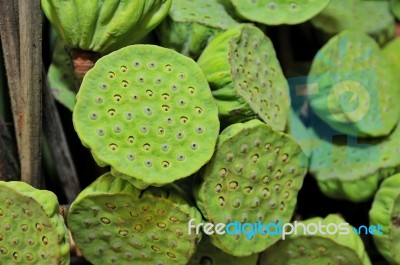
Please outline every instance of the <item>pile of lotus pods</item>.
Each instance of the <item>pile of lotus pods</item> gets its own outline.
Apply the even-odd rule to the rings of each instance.
[[[42,8],[56,35],[48,79],[56,99],[72,112],[73,127],[83,146],[89,149],[95,162],[107,171],[85,188],[62,217],[57,196],[49,191],[36,189],[23,182],[0,182],[0,265],[21,264],[70,264],[70,252],[72,244],[90,264],[101,265],[117,264],[266,265],[340,264],[359,265],[400,263],[400,168],[400,41],[396,36],[396,20],[400,19],[400,0],[133,0],[129,1],[41,0]],[[249,238],[244,234],[208,234],[194,228],[201,223],[298,223],[303,224],[338,225],[349,222],[354,233],[360,224],[353,223],[334,208],[319,216],[300,216],[299,207],[330,209],[317,199],[322,197],[341,205],[369,206],[365,225],[380,225],[382,232],[365,235],[299,231],[286,237],[260,232]],[[298,29],[311,27],[320,46],[306,70],[299,68],[289,75],[271,36],[277,30]],[[289,47],[303,44],[287,39]]]

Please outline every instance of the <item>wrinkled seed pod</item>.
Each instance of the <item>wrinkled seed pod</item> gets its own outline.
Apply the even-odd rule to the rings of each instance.
[[[77,97],[77,102],[73,112],[74,127],[83,144],[91,149],[93,156],[100,165],[111,165],[113,174],[126,178],[140,188],[150,185],[160,186],[188,176],[194,173],[210,159],[214,150],[219,130],[218,111],[205,77],[194,61],[172,50],[152,45],[133,45],[119,50],[101,58],[85,77]]]
[[[375,196],[371,209],[369,213],[370,225],[381,225],[383,235],[377,233],[372,236],[378,250],[386,260],[392,264],[400,264],[400,252],[398,251],[400,247],[400,243],[398,240],[400,233],[400,174],[396,174],[384,180]]]
[[[227,223],[236,221],[254,223],[260,221],[264,224],[278,221],[287,222],[291,220],[297,200],[297,195],[303,183],[304,177],[307,171],[308,160],[298,144],[288,135],[273,130],[267,125],[258,120],[252,120],[245,123],[231,125],[222,132],[218,142],[217,150],[206,168],[201,181],[195,191],[196,202],[204,217],[214,223]],[[234,235],[211,235],[211,242],[225,252],[235,256],[246,256],[263,251],[278,241],[279,237],[268,235],[262,235],[258,234],[248,240],[244,234],[238,236]]]
[[[326,7],[330,0],[299,0],[295,1],[291,0],[231,0],[236,9],[236,13],[240,16],[251,21],[257,22],[268,25],[295,24],[299,24],[308,20],[316,15]]]
[[[234,123],[246,121],[258,117],[273,128],[280,131],[284,130],[287,122],[290,103],[290,99],[288,85],[284,76],[271,41],[261,30],[254,26],[246,24],[242,24],[234,27],[219,35],[208,45],[198,60],[199,65],[205,74],[217,103],[221,122],[224,127]]]
[[[69,265],[70,255],[69,235],[62,216],[59,213],[59,208],[57,197],[50,191],[36,189],[26,183],[17,181],[7,182],[0,181],[0,264],[29,264],[52,265]]]
[[[344,30],[355,30],[363,32],[370,35],[381,45],[394,37],[395,22],[393,16],[390,11],[389,1],[376,1],[354,0],[331,0],[326,8],[319,14],[311,20],[312,23],[322,34],[323,39],[327,40],[334,35],[338,34]]]
[[[311,132],[313,141],[313,146],[309,170],[316,179],[320,190],[328,197],[356,202],[360,202],[370,199],[375,193],[381,180],[399,171],[400,165],[400,126],[397,125],[395,129],[388,137],[378,138],[359,139],[354,137],[343,135],[331,129],[326,125],[324,126],[320,120],[316,120]]]
[[[284,240],[280,241],[262,254],[260,260],[260,265],[267,265],[310,264],[324,265],[328,264],[343,265],[341,264],[356,265],[372,265],[370,261],[361,238],[357,233],[352,231],[353,228],[349,225],[347,229],[350,230],[349,234],[342,235],[338,232],[333,234],[324,231],[324,234],[318,232],[312,235],[304,235],[304,229],[300,224],[296,235],[290,235]],[[314,224],[318,226],[319,222],[326,227],[329,225],[332,232],[333,231],[332,224],[338,225],[342,223],[346,223],[346,221],[337,215],[332,214],[324,218],[317,217],[300,222],[302,224],[306,225]],[[314,233],[314,225],[312,230]]]
[[[375,41],[364,33],[356,31],[344,31],[334,37],[324,46],[320,50],[314,58],[307,83],[317,88],[309,94],[310,104],[315,114],[337,131],[360,137],[376,137],[388,135],[399,120],[400,106],[395,99],[400,92],[396,77]]]
[[[259,255],[255,254],[247,257],[236,257],[228,254],[224,252],[212,245],[208,237],[204,235],[198,245],[195,253],[190,261],[187,265],[217,265],[221,264],[238,265],[256,265],[258,260]]]
[[[89,1],[81,0],[70,1],[56,0],[41,0],[42,8],[46,16],[69,47],[89,51],[105,54],[134,43],[142,38],[159,24],[167,15],[173,0],[142,0],[120,1],[105,1],[93,0]]]
[[[192,1],[180,0],[175,0],[172,4],[169,15],[161,24],[157,29],[160,41],[162,46],[172,48],[183,54],[195,59],[199,58],[198,57],[205,47],[216,35],[237,24],[235,20],[229,16],[223,5],[216,0],[196,0]]]
[[[95,265],[114,264],[122,265],[127,264],[186,264],[194,253],[200,235],[188,234],[187,224],[192,217],[198,221],[192,224],[196,225],[202,219],[201,215],[195,207],[191,207],[173,188],[150,188],[144,191],[138,189],[124,179],[113,177],[110,173],[106,173],[86,188],[72,204],[68,213],[68,224],[76,244],[85,258]]]

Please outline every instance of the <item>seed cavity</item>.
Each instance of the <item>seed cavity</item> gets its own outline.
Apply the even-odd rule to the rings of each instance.
[[[135,154],[131,153],[128,153],[126,156],[127,160],[131,161],[135,160]]]
[[[200,114],[204,113],[203,112],[203,109],[199,107],[195,107],[195,113]]]
[[[180,161],[184,161],[185,159],[185,155],[183,154],[178,154],[177,156],[177,160]]]
[[[153,113],[150,107],[145,107],[144,110],[144,114],[148,116],[151,116]]]
[[[204,130],[203,127],[199,126],[198,125],[195,129],[196,133],[201,134],[205,131]]]
[[[141,63],[139,61],[135,61],[133,64],[134,67],[137,68],[141,66]]]
[[[115,116],[116,112],[116,110],[114,109],[109,109],[107,112],[110,117],[111,117]]]
[[[188,118],[184,116],[182,116],[181,118],[180,116],[180,121],[184,124],[186,124],[188,122]]]
[[[148,64],[149,68],[156,68],[157,64],[155,62],[151,62]]]
[[[178,140],[179,139],[183,139],[184,137],[184,133],[182,132],[178,132],[176,136]]]
[[[108,72],[108,77],[111,79],[115,78],[115,73],[111,71]]]
[[[124,73],[127,72],[127,67],[123,65],[120,67],[120,71]]]
[[[197,150],[198,148],[198,144],[196,143],[192,143],[191,142],[190,147],[192,150]]]
[[[113,143],[109,145],[110,150],[113,151],[117,151],[118,149],[118,145],[117,145],[114,143]]]
[[[182,72],[181,72],[178,74],[178,78],[183,79],[185,79],[186,78],[186,74]]]
[[[127,88],[129,86],[129,82],[125,80],[124,79],[121,83],[121,85],[123,88]]]
[[[162,165],[163,168],[167,168],[171,165],[170,164],[168,161],[163,161],[161,165]]]
[[[239,186],[237,181],[233,181],[229,183],[229,188],[232,189],[237,189],[238,187]]]
[[[101,83],[99,86],[100,89],[103,90],[107,90],[108,88],[108,84],[104,83]]]
[[[107,217],[103,217],[99,220],[104,224],[110,224],[111,222]]]
[[[168,144],[162,144],[161,146],[161,150],[165,152],[169,150],[169,148]]]
[[[164,66],[165,71],[170,72],[174,69],[173,68],[170,64],[168,64]]]
[[[258,162],[259,158],[259,156],[260,155],[256,154],[252,156],[251,157],[251,161],[254,163]]]
[[[147,160],[144,162],[145,166],[149,168],[153,166],[153,162],[151,160]]]
[[[226,176],[227,174],[227,170],[225,168],[221,168],[219,171],[219,175],[218,173],[219,177],[221,177],[221,178]]]
[[[224,197],[220,196],[218,199],[218,205],[220,206],[224,206],[225,205],[225,201]]]

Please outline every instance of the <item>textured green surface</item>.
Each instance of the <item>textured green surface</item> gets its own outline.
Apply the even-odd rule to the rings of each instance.
[[[369,215],[371,225],[381,224],[383,235],[377,234],[373,236],[374,241],[380,253],[392,264],[400,264],[400,186],[400,174],[395,175],[390,177],[383,181],[378,191],[375,196]]]
[[[72,111],[76,102],[75,81],[71,59],[65,49],[65,43],[58,37],[54,50],[51,64],[48,70],[47,76],[49,84],[55,99],[70,110]]]
[[[209,238],[203,235],[201,240],[197,247],[196,252],[188,264],[191,265],[217,265],[221,264],[236,265],[256,265],[258,260],[259,254],[252,255],[248,257],[236,257],[228,254],[220,250],[211,244]]]
[[[398,19],[400,19],[400,0],[390,0],[391,2],[391,9],[393,13],[396,17]]]
[[[186,264],[194,253],[196,244],[199,239],[194,233],[187,235],[187,223],[192,217],[201,222],[201,216],[197,209],[191,206],[179,196],[173,188],[151,188],[144,191],[137,189],[126,180],[114,177],[110,174],[106,173],[85,189],[72,204],[68,214],[68,224],[78,248],[82,251],[84,257],[95,265],[116,264],[154,264],[158,265],[179,264]]]
[[[310,171],[316,178],[318,184],[322,192],[326,195],[333,198],[350,200],[356,202],[364,201],[371,198],[377,190],[380,180],[389,176],[400,170],[400,126],[396,126],[395,130],[387,137],[382,138],[358,139],[354,137],[348,137],[337,133],[322,125],[320,121],[316,121],[312,128],[317,128],[314,134],[314,140],[310,166]]]
[[[370,35],[376,39],[378,43],[382,44],[394,37],[394,18],[390,11],[389,2],[387,1],[343,0],[331,0],[329,4],[321,13],[311,20],[312,24],[323,32],[329,37],[339,33],[344,30],[348,29],[361,31]]]
[[[217,103],[221,122],[225,127],[231,124],[248,120],[258,117],[276,130],[283,131],[287,122],[290,104],[288,85],[276,56],[274,48],[270,39],[264,35],[262,31],[255,26],[244,24],[232,28],[217,36],[206,48],[197,62],[205,74],[213,92],[214,97]]]
[[[127,1],[73,0],[69,1],[59,0],[41,0],[42,8],[45,14],[67,45],[73,48],[79,48],[83,50],[88,50],[105,54],[134,43],[142,38],[159,24],[167,15],[173,0],[135,0]]]
[[[238,15],[246,19],[268,25],[293,24],[298,24],[306,21],[313,17],[326,7],[330,0],[296,0],[298,1],[289,0],[231,0],[236,9]]]
[[[316,115],[335,129],[343,133],[363,137],[370,136],[375,137],[388,135],[398,121],[400,112],[400,106],[395,99],[400,92],[400,87],[397,83],[396,77],[394,72],[383,55],[376,42],[365,34],[357,31],[344,31],[333,38],[319,51],[313,61],[309,76],[308,83],[317,87],[317,91],[309,94],[310,104]]]
[[[255,223],[260,221],[264,224],[277,221],[287,222],[291,219],[297,199],[297,194],[302,185],[304,176],[307,171],[308,161],[298,144],[288,135],[274,131],[268,126],[258,120],[252,120],[245,123],[232,125],[226,128],[220,135],[217,149],[212,159],[205,170],[202,181],[196,193],[197,204],[206,219],[213,223],[227,223],[237,221]],[[217,235],[211,237],[212,243],[225,252],[237,256],[246,256],[263,251],[277,241],[279,237],[275,236],[258,234],[249,240],[243,235],[232,235],[226,234],[221,236]]]
[[[57,198],[53,193],[45,190],[38,190],[23,182],[1,182],[0,183],[0,265],[22,264],[53,265],[68,265],[70,260],[69,253],[70,248],[68,232],[63,219],[58,213],[59,209]]]
[[[309,129],[307,128],[292,108],[289,113],[288,134],[292,136],[301,147],[304,153],[310,158],[311,154],[313,146],[313,136]]]
[[[159,37],[162,46],[172,48],[183,54],[193,58],[197,58],[206,46],[216,35],[237,24],[235,20],[229,16],[223,5],[216,0],[194,0],[190,1],[184,0],[174,0],[170,10],[169,15],[162,23],[158,29]]]
[[[195,172],[212,157],[219,131],[218,111],[205,77],[194,61],[172,50],[152,45],[134,45],[119,50],[101,58],[92,69],[86,74],[77,97],[77,102],[73,114],[74,126],[83,144],[91,149],[93,156],[100,165],[111,165],[113,173],[129,179],[140,188],[150,185],[163,185],[190,175]]]
[[[393,40],[385,45],[382,50],[385,57],[390,66],[390,68],[394,71],[395,75],[399,81],[398,81],[400,84],[400,38],[398,37]]]
[[[301,265],[305,264],[328,265],[342,265],[346,264],[351,265],[370,265],[371,263],[365,249],[362,241],[358,234],[350,230],[350,234],[342,235],[338,233],[331,235],[326,232],[323,234],[319,232],[314,235],[304,235],[304,230],[302,226],[299,226],[298,235],[290,235],[285,241],[280,241],[262,254],[260,265],[288,265],[297,264]],[[331,223],[338,224],[347,222],[340,217],[332,214],[323,219],[319,217],[313,218],[301,222],[306,225],[310,224],[314,224],[318,225],[319,222],[326,226]]]

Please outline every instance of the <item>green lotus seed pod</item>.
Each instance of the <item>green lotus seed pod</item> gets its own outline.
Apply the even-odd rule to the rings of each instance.
[[[70,57],[69,56],[65,49],[65,44],[62,39],[58,38],[53,52],[52,61],[47,74],[49,84],[53,94],[56,100],[60,103],[67,108],[72,111],[76,102],[76,95],[75,82],[73,68]]]
[[[283,133],[275,131],[269,126],[258,120],[252,120],[245,123],[232,125],[226,128],[220,135],[216,152],[206,168],[201,182],[195,193],[197,204],[206,219],[214,223],[248,222],[253,224],[259,222],[266,223],[278,221],[289,222],[293,214],[297,199],[297,194],[302,185],[304,177],[307,171],[308,161],[298,144],[289,136]],[[264,250],[279,240],[277,236],[257,234],[250,238],[243,234],[211,235],[212,243],[226,253],[236,256],[248,256]]]
[[[300,119],[293,109],[291,109],[289,113],[289,115],[288,134],[292,136],[301,147],[306,156],[309,157],[311,156],[313,141],[314,141],[312,135]]]
[[[396,174],[384,180],[375,196],[369,215],[371,225],[381,225],[382,234],[379,233],[373,234],[373,239],[378,250],[386,260],[390,262],[390,264],[400,264],[400,246],[399,242],[400,232],[400,178],[400,174]]]
[[[299,1],[285,0],[277,0],[273,1],[267,0],[231,0],[235,8],[238,15],[246,19],[268,25],[295,24],[299,24],[308,20],[316,15],[324,9],[328,4],[330,0],[303,0]]]
[[[344,31],[331,39],[317,54],[313,61],[308,80],[308,84],[312,84],[317,88],[315,92],[309,94],[310,104],[315,114],[332,127],[340,132],[361,137],[375,137],[389,135],[399,119],[400,106],[395,99],[400,92],[395,75],[383,55],[376,42],[364,33],[353,31]]]
[[[105,54],[134,43],[142,38],[159,24],[167,15],[173,0],[145,0],[123,1],[105,1],[93,0],[89,1],[81,0],[41,0],[42,8],[45,14],[67,45],[74,48]]]
[[[174,0],[170,10],[169,15],[161,24],[158,31],[159,39],[162,46],[172,48],[187,56],[197,59],[208,43],[218,34],[237,24],[237,23],[225,10],[224,6],[216,0],[196,0],[192,1],[180,0]]]
[[[201,222],[201,215],[196,208],[191,206],[172,189],[168,188],[153,188],[143,191],[136,188],[126,180],[113,177],[110,173],[106,173],[85,189],[71,205],[68,215],[68,224],[76,244],[85,258],[95,265],[110,264],[156,264],[160,265],[177,264],[187,264],[194,252],[199,236],[192,233],[188,235],[187,224],[192,217]]]
[[[1,226],[0,237],[0,263],[5,265],[14,264],[69,265],[70,258],[69,253],[70,248],[68,231],[64,223],[63,217],[59,213],[59,207],[57,197],[50,191],[36,189],[26,183],[17,181],[7,182],[0,181],[0,222]]]
[[[390,11],[389,2],[387,1],[376,1],[354,0],[331,0],[326,8],[318,15],[311,20],[312,24],[324,34],[323,38],[327,40],[331,37],[345,30],[354,30],[363,32],[372,36],[381,45],[394,37],[395,23],[393,16]]]
[[[111,165],[112,173],[128,179],[140,188],[144,188],[149,185],[160,186],[191,175],[203,166],[212,156],[219,133],[218,111],[205,77],[194,61],[172,50],[152,45],[133,45],[119,50],[101,58],[85,77],[77,97],[77,102],[73,112],[74,127],[83,144],[89,148],[99,165]]]
[[[395,73],[395,75],[398,79],[400,82],[400,38],[395,38],[395,39],[391,41],[384,46],[382,50],[385,57],[390,66],[389,66]]]
[[[398,20],[399,18],[400,20],[400,1],[398,0],[391,0],[391,8],[392,12]]]
[[[236,257],[228,254],[220,250],[212,245],[208,237],[203,236],[200,242],[197,247],[196,251],[194,255],[188,264],[191,265],[216,265],[220,264],[241,265],[256,265],[258,260],[259,255],[255,254],[248,257]]]
[[[205,74],[211,88],[218,107],[220,118],[225,127],[231,124],[245,121],[259,117],[274,129],[280,131],[284,130],[287,122],[290,103],[289,89],[270,39],[264,35],[262,31],[255,26],[244,24],[232,28],[217,36],[206,48],[197,62]]]
[[[280,241],[262,254],[260,260],[260,265],[313,264],[323,265],[332,264],[339,265],[343,264],[360,265],[370,265],[371,262],[366,252],[361,238],[353,229],[350,225],[342,225],[347,222],[337,215],[330,214],[325,219],[318,217],[306,220],[302,222],[298,222],[297,234],[290,235],[284,240]],[[322,233],[315,228],[320,224],[324,226]],[[306,232],[302,224],[309,228],[314,234]],[[350,233],[347,234],[341,234],[345,229]]]
[[[370,199],[375,193],[381,180],[399,171],[400,165],[400,150],[399,146],[400,132],[400,126],[396,126],[395,130],[387,137],[363,139],[344,135],[340,135],[326,126],[324,127],[321,121],[317,121],[313,128],[314,140],[309,171],[313,174],[317,181],[319,187],[324,194],[332,198],[349,200],[355,202],[360,202]]]

